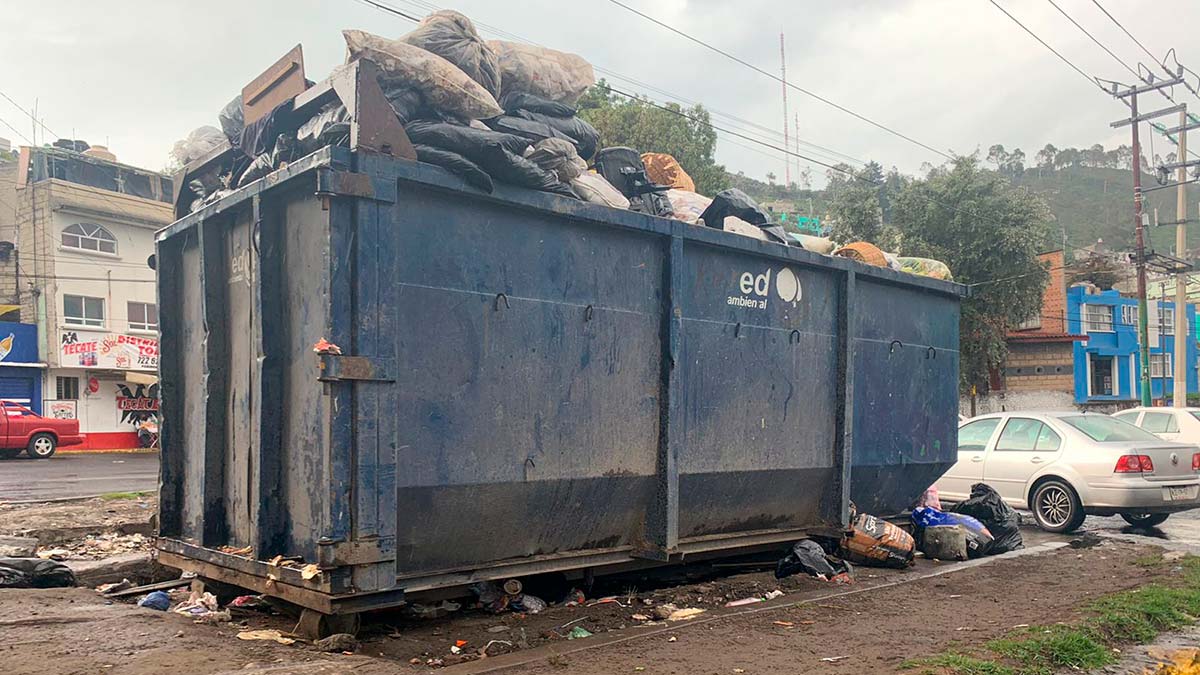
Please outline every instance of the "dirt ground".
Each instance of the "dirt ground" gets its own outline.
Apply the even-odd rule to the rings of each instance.
[[[157,511],[157,496],[148,495],[134,498],[116,499],[97,498],[47,503],[7,503],[0,501],[0,535],[26,536],[36,538],[44,545],[85,537],[89,534],[116,533],[127,535],[135,534],[150,535],[155,531],[153,520]]]
[[[533,616],[465,608],[443,619],[418,620],[393,611],[369,616],[360,633],[361,646],[354,655],[322,654],[303,641],[291,645],[237,640],[238,631],[263,628],[291,631],[293,618],[239,609],[228,624],[198,626],[185,617],[109,601],[89,589],[0,590],[0,659],[5,673],[77,673],[118,672],[133,675],[164,672],[376,673],[425,670],[470,659],[449,672],[488,672],[509,665],[513,672],[582,674],[636,672],[668,674],[813,672],[818,673],[892,672],[903,660],[994,638],[1013,626],[1068,620],[1090,597],[1150,582],[1170,569],[1145,569],[1134,562],[1154,550],[1145,546],[1112,541],[1084,550],[1065,549],[1004,560],[923,579],[917,577],[939,571],[939,564],[923,560],[908,572],[859,568],[858,584],[839,587],[803,576],[777,582],[767,570],[712,578],[712,568],[694,568],[665,576],[644,575],[598,581],[592,596],[615,592],[619,601],[578,607],[555,606]],[[643,621],[633,617],[664,603],[707,610],[696,618],[678,622]],[[726,601],[778,589],[787,594],[772,602],[725,609]],[[526,588],[555,599],[551,592],[563,586],[548,580]],[[597,635],[570,641],[565,636],[578,625]],[[478,650],[493,640],[512,642],[512,647],[495,641],[482,659]],[[461,655],[452,654],[451,645],[465,639]]]

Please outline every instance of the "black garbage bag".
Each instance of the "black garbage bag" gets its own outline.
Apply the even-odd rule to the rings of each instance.
[[[74,574],[68,566],[56,561],[37,558],[0,558],[0,588],[47,588],[72,587],[76,585]]]
[[[499,102],[502,108],[510,115],[515,115],[522,110],[558,117],[574,117],[577,111],[570,106],[532,94],[523,92],[509,92],[500,98]]]
[[[270,173],[280,167],[286,162],[292,161],[303,154],[298,147],[296,138],[288,134],[281,133],[277,137],[274,145],[271,151],[257,156],[245,170],[238,180],[237,187],[242,187]]]
[[[326,104],[316,114],[298,128],[296,134],[297,150],[302,154],[307,154],[327,145],[339,145],[348,144],[350,128],[348,112],[343,104],[339,102]]]
[[[848,581],[851,574],[851,568],[847,562],[828,556],[823,548],[816,542],[809,539],[797,541],[787,556],[778,561],[775,573],[777,580],[802,572],[814,577],[824,580]],[[840,579],[841,574],[846,576]]]
[[[493,192],[494,186],[491,177],[476,164],[458,153],[429,146],[418,144],[414,146],[419,161],[440,166],[457,175],[470,185],[488,193]]]
[[[470,19],[461,13],[451,10],[440,10],[426,16],[414,30],[402,37],[401,41],[429,51],[451,62],[482,86],[493,96],[499,97],[501,79],[498,56],[480,37]]]
[[[594,166],[597,172],[625,196],[630,202],[630,210],[666,217],[673,217],[674,211],[669,200],[664,193],[671,188],[667,186],[654,184],[646,175],[645,167],[638,152],[628,147],[617,146],[603,149],[595,154]]]
[[[546,123],[515,116],[505,115],[483,121],[488,126],[495,131],[520,136],[527,139],[531,145],[547,139],[553,138],[567,141],[576,147],[576,153],[578,153],[578,142],[565,134]]]
[[[418,89],[402,85],[391,84],[384,87],[383,92],[385,96],[402,125],[406,124],[419,118],[426,110],[425,101]]]
[[[511,153],[522,155],[531,144],[528,140],[519,136],[448,123],[428,120],[417,120],[406,125],[405,129],[412,143],[431,146],[455,152],[482,165],[481,155],[488,146],[497,145]]]
[[[712,202],[699,217],[708,227],[716,229],[724,229],[724,219],[728,216],[735,216],[753,225],[762,226],[770,222],[770,215],[759,206],[754,200],[741,190],[734,188],[730,188],[717,193]]]
[[[243,99],[240,93],[226,104],[218,114],[218,119],[222,130],[229,142],[236,148],[239,144],[244,126]]]
[[[545,123],[570,137],[576,141],[579,154],[583,159],[588,160],[594,156],[599,140],[599,132],[591,125],[577,116],[563,117],[558,117],[528,110],[518,110],[517,115],[526,119]]]
[[[510,151],[498,144],[489,144],[478,156],[477,163],[494,179],[502,182],[579,199],[578,195],[567,185],[561,182],[555,174],[544,170],[533,162]]]
[[[994,539],[988,550],[988,554],[1002,553],[1023,548],[1023,541],[1020,531],[1020,516],[1012,507],[1008,505],[994,489],[983,483],[975,483],[971,489],[970,498],[953,506],[950,510],[955,513],[971,516],[982,523],[992,535]]]

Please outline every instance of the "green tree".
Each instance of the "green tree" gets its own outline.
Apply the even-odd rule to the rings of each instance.
[[[657,152],[671,154],[693,179],[698,192],[710,196],[730,186],[730,180],[723,166],[715,162],[716,131],[712,128],[708,111],[700,105],[685,109],[674,103],[664,104],[660,107],[642,99],[633,99],[613,94],[605,80],[602,79],[585,93],[578,103],[579,116],[594,126],[600,134],[599,147],[626,146],[641,152]]]
[[[829,188],[830,198],[828,213],[830,220],[830,235],[837,243],[844,244],[856,241],[878,242],[883,222],[880,196],[883,183],[873,180],[874,176],[883,174],[878,164],[870,163],[849,175],[831,171]],[[843,171],[849,171],[849,167],[843,165]]]
[[[894,221],[902,234],[903,254],[940,259],[949,265],[957,282],[973,285],[972,296],[963,301],[960,328],[960,384],[966,392],[973,384],[985,391],[989,370],[999,365],[1007,355],[1005,339],[1008,328],[1039,312],[1048,272],[1036,256],[1050,238],[1050,209],[1040,197],[1012,186],[1004,176],[982,169],[976,157],[960,157],[908,185],[893,200]]]

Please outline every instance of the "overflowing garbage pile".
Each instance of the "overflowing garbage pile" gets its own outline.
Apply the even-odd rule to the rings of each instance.
[[[934,506],[917,506],[911,514],[918,549],[931,558],[946,560],[962,560],[1003,553],[1023,548],[1023,542],[1019,529],[1021,516],[1006,503],[994,489],[983,483],[973,484],[970,498],[954,506],[952,511],[944,511]]]
[[[426,16],[413,31],[394,39],[358,30],[343,30],[349,64],[363,58],[379,66],[379,86],[414,147],[418,161],[441,166],[478,190],[491,193],[500,182],[621,209],[627,209],[827,254],[835,248],[829,239],[788,231],[744,192],[729,188],[710,198],[697,192],[694,180],[673,156],[625,147],[601,148],[599,132],[576,114],[575,103],[595,81],[592,67],[583,57],[543,47],[481,38],[471,20],[457,11],[440,10]],[[222,135],[241,156],[222,176],[209,175],[187,181],[193,212],[323,146],[349,144],[351,119],[344,104],[334,101],[306,119],[291,119],[292,108],[286,104],[247,125],[240,96],[218,114],[221,129],[201,127],[176,144],[171,155],[182,164],[204,156],[219,144]],[[949,279],[949,270],[939,262],[913,258],[885,257],[878,249],[858,256],[854,244],[837,253],[906,272]]]

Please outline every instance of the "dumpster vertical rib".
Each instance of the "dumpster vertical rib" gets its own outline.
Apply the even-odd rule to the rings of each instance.
[[[202,310],[204,321],[204,374],[203,394],[205,398],[204,434],[203,527],[203,544],[210,546],[227,544],[228,526],[226,510],[225,475],[227,408],[229,373],[227,277],[224,264],[224,244],[220,220],[208,220],[198,226],[201,273],[200,279]]]
[[[257,270],[253,290],[255,349],[259,375],[253,395],[256,411],[252,425],[252,435],[258,467],[254,526],[255,548],[261,558],[283,553],[286,528],[281,455],[282,451],[281,406],[283,383],[281,353],[286,347],[286,338],[283,333],[283,303],[276,301],[283,288],[281,261],[282,245],[283,209],[272,202],[264,215],[261,202],[256,198],[254,204],[254,221],[257,234]],[[273,300],[264,303],[264,295]]]
[[[375,559],[357,565],[353,574],[354,587],[361,590],[377,590],[393,587],[397,578],[394,562],[397,490],[395,480],[395,415],[388,412],[396,406],[395,385],[363,381],[355,383],[354,469],[355,475],[353,537],[360,551],[373,542]],[[395,350],[395,295],[397,286],[393,272],[395,264],[395,237],[383,236],[381,219],[392,214],[376,202],[363,199],[356,203],[355,289],[354,300],[355,332],[355,356],[377,359],[393,357]]]
[[[665,560],[678,545],[679,489],[678,447],[683,440],[681,407],[683,395],[677,364],[681,349],[682,335],[682,309],[679,303],[683,293],[684,271],[684,239],[676,233],[667,240],[667,245],[662,313],[662,345],[660,399],[660,421],[657,466],[656,494],[647,517],[646,536],[649,550],[638,552],[643,557]]]
[[[352,535],[353,451],[353,384],[348,381],[326,383],[329,400],[330,441],[329,446],[329,532],[326,536],[332,542],[347,541]],[[354,203],[348,199],[332,198],[329,207],[329,322],[326,327],[328,339],[340,347],[344,354],[354,354],[352,322],[354,258]]]
[[[837,395],[835,433],[835,495],[830,495],[836,500],[826,514],[828,518],[844,526],[849,521],[852,457],[854,442],[853,432],[854,396],[854,336],[857,277],[853,270],[847,270],[841,281],[837,320],[838,348]]]
[[[175,447],[175,426],[183,422],[181,392],[178,385],[181,380],[179,361],[186,356],[179,344],[181,311],[160,312],[159,332],[160,354],[158,372],[162,419],[159,432],[161,450],[159,492],[159,534],[177,537],[182,534],[183,452]],[[180,274],[157,274],[157,307],[179,307],[181,303]],[[179,269],[182,256],[182,237],[166,241],[157,241],[155,256],[157,269]]]

